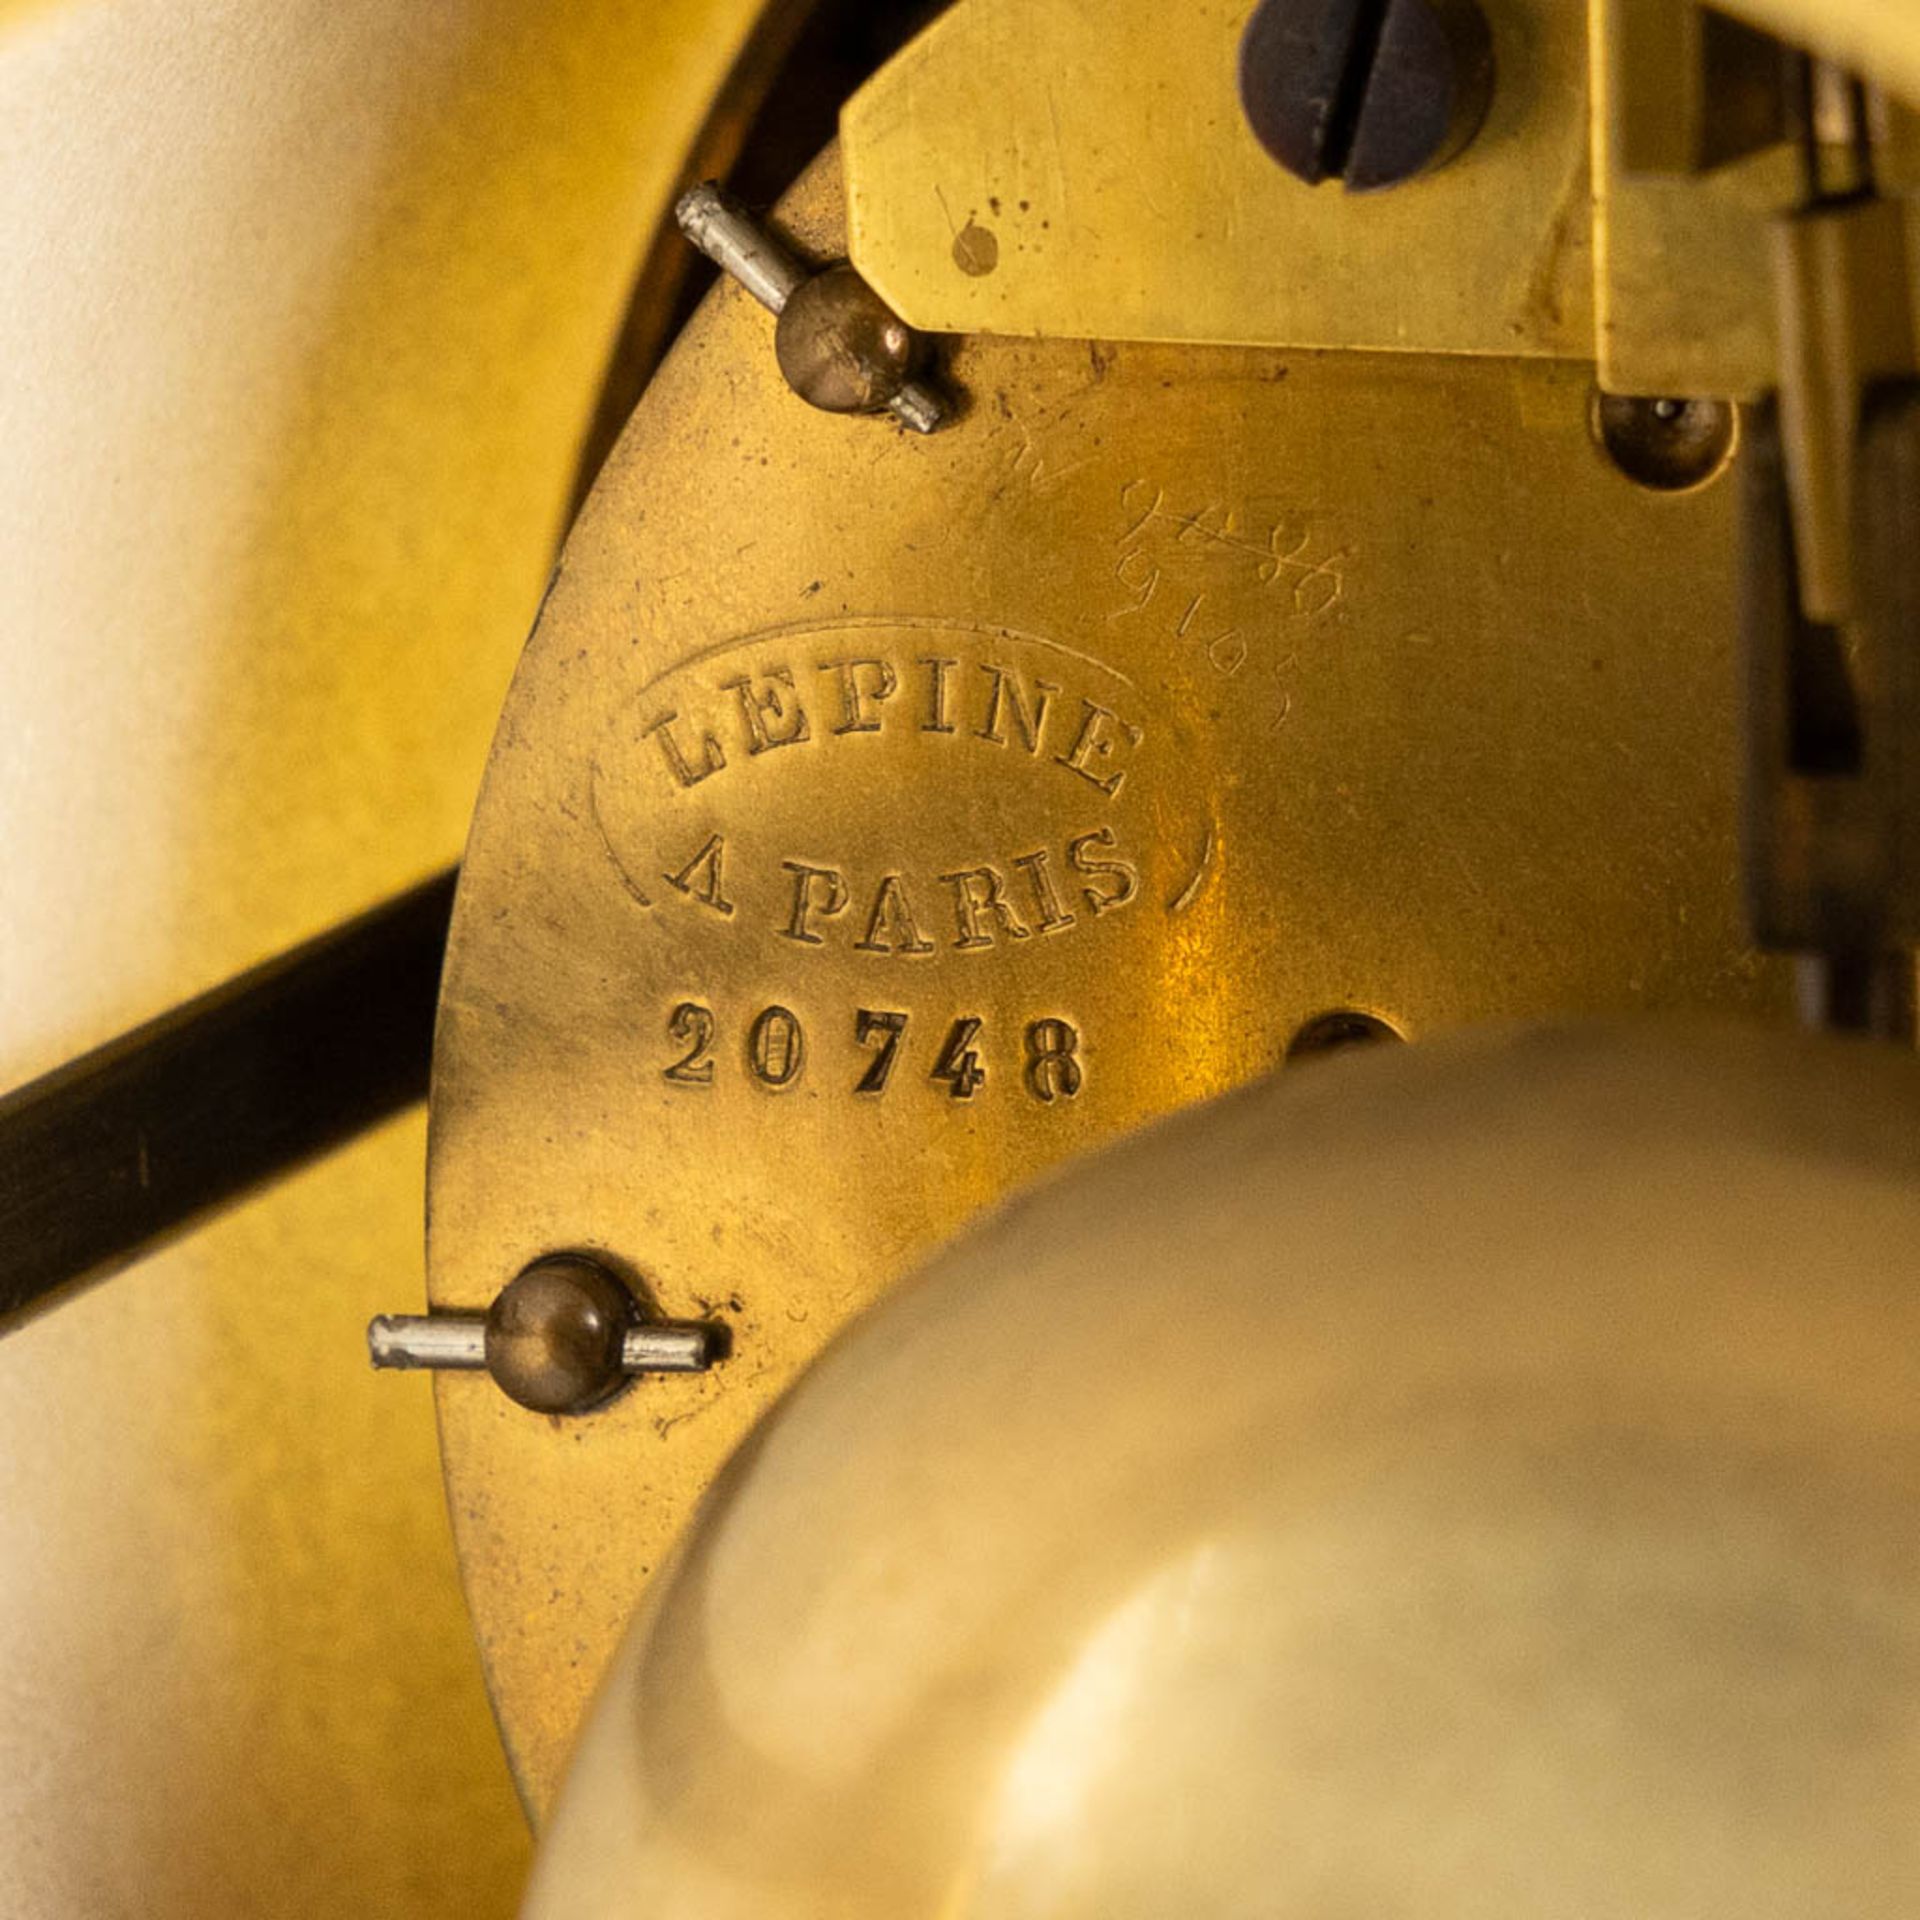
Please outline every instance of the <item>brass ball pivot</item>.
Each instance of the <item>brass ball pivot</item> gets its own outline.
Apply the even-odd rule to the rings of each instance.
[[[781,372],[794,392],[821,410],[845,413],[872,412],[886,407],[901,393],[919,357],[916,337],[849,264],[839,262],[800,284],[776,318],[775,353]]]
[[[604,1267],[579,1255],[563,1254],[534,1262],[500,1291],[487,1312],[484,1330],[485,1368],[508,1397],[533,1411],[559,1414],[584,1412],[604,1400],[623,1382],[622,1351],[626,1329],[639,1317],[630,1291]]]
[[[656,1320],[636,1293],[610,1269],[583,1253],[556,1253],[534,1260],[503,1288],[486,1311],[377,1316],[368,1327],[369,1354],[375,1369],[487,1372],[507,1396],[532,1411],[556,1415],[587,1413],[612,1397],[629,1378],[646,1373],[706,1371],[728,1348],[727,1330],[718,1323]]]
[[[846,413],[889,411],[913,432],[930,433],[947,413],[939,395],[914,376],[922,355],[920,340],[847,261],[814,272],[715,183],[705,183],[684,194],[675,209],[677,222],[690,241],[776,316],[775,351],[782,374],[796,395],[824,411]]]

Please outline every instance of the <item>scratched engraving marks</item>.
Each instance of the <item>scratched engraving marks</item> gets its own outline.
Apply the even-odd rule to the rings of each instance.
[[[1121,600],[1106,616],[1109,624],[1138,620],[1151,622],[1181,645],[1197,648],[1215,672],[1232,677],[1246,665],[1255,638],[1326,613],[1341,601],[1354,548],[1331,542],[1309,517],[1279,500],[1189,497],[1163,483],[1137,477],[1118,489],[1123,524],[1116,540],[1113,575]]]
[[[998,418],[987,432],[982,460],[993,480],[969,507],[977,531],[1011,506],[1046,505],[1104,533],[1107,575],[1096,617],[1114,651],[1124,657],[1143,644],[1212,678],[1232,678],[1251,666],[1285,682],[1298,661],[1296,643],[1342,617],[1360,548],[1349,526],[1304,497],[1236,483],[1231,474],[1186,471],[1117,473],[1105,443],[1100,399],[1109,374],[1111,349],[1089,345],[1087,378],[1047,406]]]
[[[953,960],[975,964],[1079,940],[1178,898],[1205,835],[1197,797],[1181,791],[1172,734],[1136,681],[1094,656],[1030,635],[968,625],[877,617],[781,628],[706,650],[658,677],[615,720],[592,765],[592,822],[612,873],[657,936],[691,944],[760,943],[794,967],[833,954],[885,974]]]

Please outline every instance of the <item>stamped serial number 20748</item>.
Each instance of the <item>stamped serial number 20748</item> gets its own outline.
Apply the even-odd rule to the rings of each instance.
[[[1044,1105],[1076,1096],[1085,1080],[1078,1031],[1068,1020],[1052,1015],[1027,1022],[1018,1072],[1026,1092]],[[752,1081],[777,1092],[798,1084],[808,1064],[808,1038],[799,1017],[777,1003],[761,1009],[745,1028],[744,1066]],[[677,1003],[666,1018],[667,1036],[682,1051],[662,1069],[663,1078],[674,1086],[711,1088],[716,1078],[715,1046],[720,1023],[711,1007],[691,1000]],[[877,1097],[888,1090],[904,1050],[911,1016],[905,1012],[861,1008],[854,1015],[849,1052],[867,1052],[851,1091]],[[929,1079],[944,1084],[949,1098],[965,1101],[990,1077],[983,1017],[954,1017],[928,1070]]]

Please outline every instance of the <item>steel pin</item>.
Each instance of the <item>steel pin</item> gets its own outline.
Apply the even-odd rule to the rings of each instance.
[[[369,1322],[367,1336],[371,1364],[383,1370],[486,1371],[485,1314],[445,1312],[422,1315],[378,1315]],[[708,1370],[716,1356],[718,1329],[705,1323],[656,1323],[628,1328],[622,1339],[620,1370],[625,1377],[660,1372],[695,1372]]]

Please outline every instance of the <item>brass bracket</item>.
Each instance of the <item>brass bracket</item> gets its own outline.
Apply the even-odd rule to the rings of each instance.
[[[910,325],[934,332],[1593,359],[1606,392],[1753,399],[1781,384],[1769,232],[1798,199],[1799,173],[1781,90],[1779,43],[1693,0],[1487,0],[1497,79],[1486,125],[1466,159],[1387,194],[1357,197],[1291,177],[1261,147],[1242,116],[1232,77],[1252,0],[1209,0],[1177,9],[1149,0],[1108,0],[1095,24],[1082,0],[962,0],[852,98],[841,115],[850,257],[872,286]],[[1920,181],[1920,119],[1885,96],[1874,98],[1882,190],[1898,195]]]
[[[1593,187],[1596,340],[1599,384],[1608,392],[1754,399],[1782,385],[1782,351],[1775,308],[1774,228],[1801,199],[1801,162],[1766,74],[1767,54],[1751,32],[1709,31],[1718,15],[1688,0],[1591,0]],[[1920,182],[1920,145],[1912,112],[1879,96],[1872,102],[1882,190],[1896,195]],[[1911,240],[1920,214],[1908,206],[1903,214]]]
[[[1296,180],[1262,149],[1243,118],[1235,84],[1237,54],[1252,0],[1102,0],[963,0],[853,96],[841,115],[850,258],[908,323],[927,331],[1585,359],[1593,354],[1584,18],[1563,0],[1484,0],[1498,74],[1487,119],[1466,159],[1384,194],[1357,196]]]

